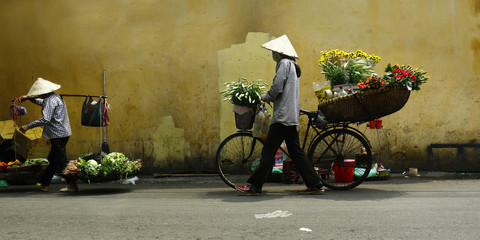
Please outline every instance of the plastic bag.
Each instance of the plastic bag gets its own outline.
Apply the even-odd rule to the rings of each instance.
[[[320,110],[318,110],[317,117],[315,123],[316,123],[316,127],[321,128],[319,129],[323,129],[327,126],[328,122],[328,121],[324,115]]]
[[[326,81],[322,82],[315,82],[314,81],[313,86],[315,93],[315,94],[319,102],[320,103],[324,102],[332,98],[333,98],[333,94],[331,90],[330,82]]]
[[[253,133],[253,137],[257,137],[258,138],[262,136],[262,132],[263,124],[265,118],[265,114],[264,114],[263,110],[259,110],[255,115]]]
[[[94,101],[91,96],[87,96],[83,104],[81,116],[81,124],[84,126],[88,126],[101,127],[109,125],[109,119],[107,109],[107,104],[104,97],[99,98],[98,102]]]
[[[271,116],[268,112],[266,108],[264,108],[264,117],[263,124],[261,132],[261,137],[264,141],[266,139],[268,134],[269,128],[271,121]]]
[[[377,168],[376,164],[371,166],[373,167],[371,168],[369,173],[367,177],[367,178],[376,177],[377,175]],[[355,168],[354,172],[354,176],[356,177],[360,177],[364,174],[366,169],[364,168]]]
[[[261,158],[257,158],[252,162],[251,169],[249,169],[253,172],[254,170],[255,172],[255,170],[260,163]]]

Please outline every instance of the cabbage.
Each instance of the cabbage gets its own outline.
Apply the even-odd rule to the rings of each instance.
[[[90,160],[86,163],[94,166],[98,166],[98,163],[94,160]]]

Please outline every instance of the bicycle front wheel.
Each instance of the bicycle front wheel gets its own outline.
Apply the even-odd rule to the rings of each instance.
[[[259,138],[254,138],[250,132],[240,132],[231,135],[222,142],[219,147],[216,154],[216,158],[219,174],[222,180],[229,186],[233,188],[237,185],[246,185],[248,179],[255,169],[256,165],[260,162],[261,154],[263,147],[263,141]]]
[[[341,190],[351,189],[357,186],[366,179],[370,171],[372,165],[371,148],[367,140],[357,132],[347,129],[333,129],[327,131],[316,138],[308,152],[308,156],[315,168],[318,172],[324,185],[330,189]]]

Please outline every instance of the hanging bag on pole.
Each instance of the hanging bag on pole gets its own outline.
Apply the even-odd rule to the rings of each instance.
[[[107,105],[105,97],[101,96],[97,102],[94,101],[91,96],[87,96],[83,104],[81,118],[81,124],[84,126],[101,127],[109,125],[109,121],[107,109]]]

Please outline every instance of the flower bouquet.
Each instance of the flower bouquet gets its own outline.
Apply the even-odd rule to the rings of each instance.
[[[337,85],[348,84],[346,83],[356,84],[360,81],[372,76],[376,74],[375,73],[372,68],[382,59],[376,55],[370,54],[370,55],[360,50],[353,52],[347,52],[336,49],[327,52],[323,51],[321,52],[322,56],[318,63],[322,68],[322,74],[325,74],[326,79],[330,81],[332,86]]]
[[[356,85],[358,86],[360,90],[364,91],[367,90],[380,89],[384,87],[389,86],[390,83],[387,81],[377,76],[374,76],[361,81]]]
[[[224,101],[230,101],[233,105],[243,106],[251,108],[255,108],[260,104],[261,100],[261,94],[265,92],[265,83],[261,79],[255,80],[250,83],[247,79],[243,78],[239,78],[238,82],[231,82],[225,83],[226,89],[220,92],[222,96],[225,97]]]
[[[400,86],[407,87],[408,90],[420,90],[420,85],[427,82],[429,78],[426,74],[426,72],[417,68],[415,69],[409,65],[401,65],[396,64],[394,65],[388,64],[385,70],[385,74],[383,78],[388,82],[390,86]]]
[[[224,97],[224,101],[229,101],[234,105],[233,109],[235,113],[236,127],[239,129],[251,129],[253,126],[254,114],[255,114],[254,110],[260,105],[261,101],[261,94],[265,92],[266,85],[261,79],[255,80],[251,82],[244,78],[239,78],[238,82],[231,82],[225,83],[226,89],[219,93]]]

